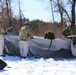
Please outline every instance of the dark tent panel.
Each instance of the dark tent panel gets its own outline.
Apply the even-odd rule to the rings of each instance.
[[[4,53],[9,55],[13,55],[20,56],[20,49],[14,45],[14,44],[7,40],[5,40],[5,44]]]
[[[5,42],[4,40],[5,44],[4,49],[4,54],[7,54],[16,56],[20,56],[20,52],[19,41],[19,36],[16,35],[12,33],[9,34],[9,33],[5,35]]]
[[[0,59],[0,70],[4,69],[7,65],[7,63]]]

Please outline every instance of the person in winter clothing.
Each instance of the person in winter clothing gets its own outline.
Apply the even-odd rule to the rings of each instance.
[[[13,26],[12,26],[6,29],[7,34],[8,33],[14,32],[13,31]]]
[[[71,30],[68,28],[70,27],[66,28],[62,31],[62,35],[65,37],[67,37],[71,35]]]
[[[55,39],[55,36],[53,32],[51,31],[47,31],[44,36],[45,39]]]
[[[32,36],[32,35],[29,22],[27,20],[24,24],[23,28],[22,26],[19,32],[20,42],[20,51],[21,57],[25,57],[23,58],[27,57],[28,51],[28,38],[29,40]]]
[[[48,49],[49,50],[52,44],[52,40],[55,39],[55,36],[53,32],[51,31],[47,31],[44,36],[44,39],[50,39],[51,41],[51,42]]]

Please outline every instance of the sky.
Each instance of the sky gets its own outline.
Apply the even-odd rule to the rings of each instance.
[[[51,21],[51,11],[50,11],[48,7],[47,9],[47,4],[49,7],[49,0],[46,1],[46,2],[39,0],[25,0],[21,1],[21,8],[25,17],[29,18],[29,20],[33,20],[38,19],[45,21]]]
[[[25,17],[26,18],[27,18],[31,21],[32,20],[36,20],[37,19],[47,22],[52,22],[53,21],[52,18],[51,9],[50,5],[49,0],[46,1],[42,0],[20,0],[20,7],[22,12]],[[15,7],[14,9],[16,9]],[[17,9],[18,11],[18,8]],[[18,12],[17,11],[17,13],[18,13]]]

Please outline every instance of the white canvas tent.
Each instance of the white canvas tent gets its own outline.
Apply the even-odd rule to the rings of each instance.
[[[71,51],[73,56],[76,56],[76,46],[74,46],[71,42]]]
[[[52,42],[51,48],[49,49],[48,50],[51,40],[42,38],[35,38],[33,39],[32,39],[28,41],[29,43],[30,50],[29,48],[29,50],[32,54],[33,55],[36,57],[72,57],[71,46],[71,44],[72,40],[67,38],[62,38],[54,39]]]
[[[51,42],[51,40],[38,37],[34,37],[34,39],[30,39],[28,40],[29,46],[29,48],[28,55],[36,57],[69,57],[76,56],[76,48],[74,45],[73,47],[72,40],[68,38],[62,38],[54,39],[52,42],[52,44],[49,50],[49,46]],[[0,48],[2,51],[0,53],[3,51],[5,54],[13,55],[18,56],[20,56],[20,51],[19,40],[19,36],[16,35],[12,33],[9,33],[5,35],[1,38],[0,36],[0,40],[4,40],[2,41],[0,41],[1,43],[0,44]],[[4,52],[3,50],[4,48]]]
[[[16,35],[12,33],[9,33],[5,35],[4,38],[5,38],[4,43],[5,43],[4,46],[4,50],[5,54],[13,55],[20,56],[20,52],[19,41],[19,36]]]
[[[1,33],[0,35],[0,55],[3,55],[4,43],[4,37]]]

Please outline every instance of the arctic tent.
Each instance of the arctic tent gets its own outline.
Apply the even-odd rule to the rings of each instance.
[[[41,38],[37,38],[36,36],[36,38],[28,40],[29,46],[29,54],[27,55],[30,55],[31,57],[31,55],[35,57],[40,57],[38,58],[42,57],[46,58],[57,57],[73,57],[71,50],[71,44],[72,40],[68,38],[57,38],[53,40],[52,41],[51,47],[49,48],[51,41],[52,40]]]
[[[4,54],[7,54],[16,56],[20,56],[20,52],[19,41],[19,36],[13,33],[11,33],[9,32],[8,34],[4,35]]]

